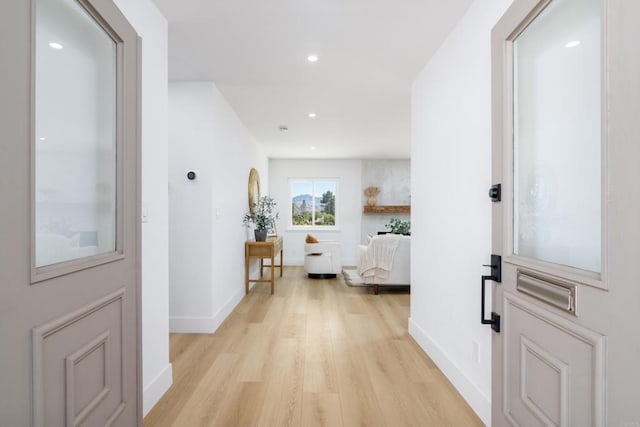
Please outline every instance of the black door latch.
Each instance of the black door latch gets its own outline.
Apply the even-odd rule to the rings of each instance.
[[[501,184],[496,184],[492,186],[491,186],[488,193],[490,198],[492,202],[500,202],[501,200]]]

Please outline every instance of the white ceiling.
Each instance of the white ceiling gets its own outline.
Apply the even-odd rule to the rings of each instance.
[[[169,75],[171,80],[210,80],[214,82],[270,158],[408,158],[410,154],[410,91],[412,82],[473,0],[154,0],[169,22]],[[320,60],[312,64],[305,58],[313,52]],[[278,131],[281,124],[290,128],[287,132]],[[318,114],[314,120],[306,116],[311,112]]]

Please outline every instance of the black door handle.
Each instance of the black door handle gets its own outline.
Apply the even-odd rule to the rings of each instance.
[[[497,255],[491,255],[491,265],[484,265],[491,267],[492,275],[485,275],[481,276],[481,324],[489,324],[493,330],[499,333],[500,331],[500,315],[494,312],[491,312],[491,319],[485,319],[485,295],[486,281],[490,280],[499,283],[501,282],[501,256]]]
[[[487,276],[483,275],[481,278],[481,324],[490,324],[493,330],[499,333],[500,331],[500,315],[494,312],[491,313],[491,319],[485,319],[485,285],[487,280],[493,280],[493,276]]]

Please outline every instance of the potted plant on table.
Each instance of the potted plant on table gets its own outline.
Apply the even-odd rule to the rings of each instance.
[[[268,231],[273,229],[274,222],[279,216],[279,212],[274,212],[277,204],[274,199],[269,196],[262,196],[257,204],[253,204],[252,208],[244,217],[243,221],[244,225],[248,227],[252,225],[254,226],[255,241],[266,241]]]

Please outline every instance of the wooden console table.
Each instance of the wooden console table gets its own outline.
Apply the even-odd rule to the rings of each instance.
[[[280,267],[280,277],[282,277],[283,259],[283,240],[280,235],[275,237],[269,237],[266,242],[249,241],[245,242],[245,293],[249,294],[249,282],[270,282],[271,286],[271,294],[274,294],[275,274],[275,267]],[[260,258],[260,279],[250,279],[250,262],[251,258]],[[271,263],[265,267],[270,267],[271,271],[271,275],[270,279],[262,279],[263,275],[264,263],[264,258],[269,258]],[[275,259],[279,253],[280,259],[280,265],[275,265]]]

